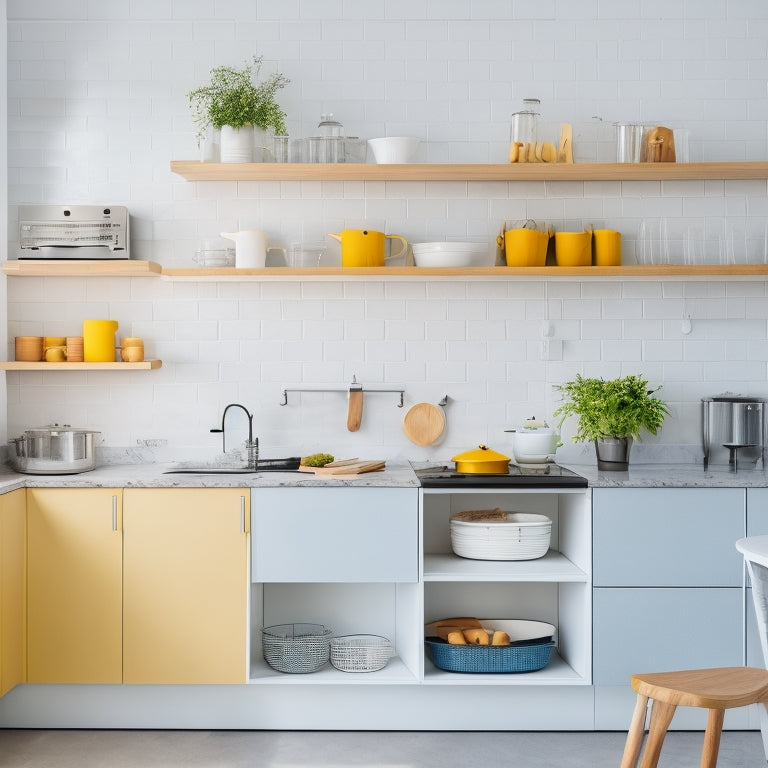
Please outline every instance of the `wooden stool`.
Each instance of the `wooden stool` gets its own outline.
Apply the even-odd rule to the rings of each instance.
[[[632,675],[631,684],[638,696],[628,735],[620,768],[636,768],[643,741],[648,699],[653,701],[647,741],[640,768],[653,768],[657,766],[666,732],[678,705],[709,709],[700,768],[715,768],[717,760],[725,710],[757,703],[768,706],[768,670],[749,667],[725,667],[718,668]]]

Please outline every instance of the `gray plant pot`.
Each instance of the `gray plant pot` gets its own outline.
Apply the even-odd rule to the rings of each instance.
[[[597,465],[599,470],[617,471],[624,471],[628,470],[629,458],[633,440],[631,436],[624,438],[606,438],[595,440],[595,445],[597,460]]]

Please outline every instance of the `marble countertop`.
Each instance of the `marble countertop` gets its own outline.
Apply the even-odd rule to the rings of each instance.
[[[768,487],[768,472],[762,469],[741,468],[734,472],[726,466],[711,466],[705,469],[702,464],[630,464],[629,471],[598,471],[595,465],[563,464],[568,468],[588,479],[589,487],[600,488],[627,488],[631,487],[660,488],[719,488],[726,487],[749,488]]]
[[[0,465],[0,493],[26,487],[104,487],[127,488],[195,487],[206,488],[237,487],[395,487],[419,487],[419,482],[409,463],[388,461],[384,471],[366,473],[358,476],[341,478],[320,477],[304,472],[267,472],[236,474],[165,474],[176,465],[159,463],[105,464],[90,472],[68,475],[27,475],[16,473],[6,465]],[[768,487],[768,472],[761,469],[740,469],[735,472],[724,466],[711,467],[706,470],[700,464],[634,464],[627,472],[598,471],[595,465],[563,463],[566,467],[587,478],[590,487],[601,488],[645,487],[649,488]]]
[[[91,487],[140,488],[189,487],[212,488],[243,487],[338,487],[343,486],[366,487],[419,487],[419,483],[409,464],[388,462],[385,470],[340,478],[321,477],[305,472],[265,472],[234,474],[191,474],[167,473],[176,465],[159,463],[139,464],[106,464],[84,473],[64,475],[27,475],[17,473],[5,464],[0,467],[0,494],[22,487]]]

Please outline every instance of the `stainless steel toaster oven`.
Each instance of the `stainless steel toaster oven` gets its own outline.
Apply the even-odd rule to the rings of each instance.
[[[80,260],[129,259],[129,216],[126,206],[80,204],[82,205],[27,205],[19,207],[19,259],[61,259]]]

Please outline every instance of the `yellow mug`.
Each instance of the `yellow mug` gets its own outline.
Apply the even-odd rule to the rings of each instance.
[[[561,267],[576,267],[591,266],[592,260],[592,232],[588,230],[583,232],[555,232],[555,257],[557,265]]]
[[[118,327],[117,321],[111,320],[83,320],[83,336],[84,362],[115,362],[116,347],[115,337]]]
[[[593,230],[593,242],[594,262],[595,266],[620,266],[622,262],[621,247],[621,233],[617,231],[604,229]]]

